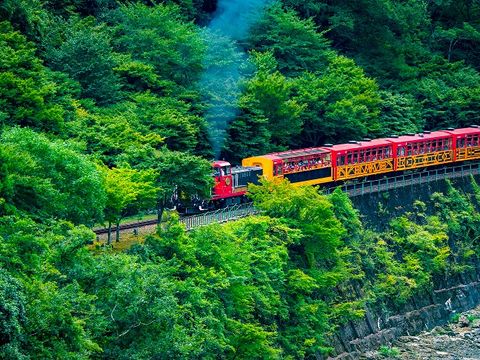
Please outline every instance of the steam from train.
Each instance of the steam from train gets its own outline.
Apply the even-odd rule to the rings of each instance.
[[[231,40],[238,41],[244,39],[255,22],[262,14],[270,0],[219,0],[213,19],[203,33],[203,38],[207,45],[207,51],[203,63],[205,70],[200,83],[206,94],[208,106],[205,116],[209,126],[209,136],[214,150],[215,158],[219,157],[226,135],[228,124],[238,115],[238,101],[240,94],[239,84],[245,74],[243,69],[248,68],[246,55],[238,45],[231,46]]]

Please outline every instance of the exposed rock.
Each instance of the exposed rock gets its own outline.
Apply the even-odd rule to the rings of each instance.
[[[469,322],[468,318],[464,315],[461,315],[458,322],[459,326],[463,327],[467,327],[469,326]]]
[[[460,316],[457,322],[453,322],[445,326],[437,327],[430,331],[421,333],[417,336],[403,336],[394,341],[390,347],[383,347],[376,351],[372,351],[362,354],[357,354],[357,359],[389,359],[416,360],[478,360],[480,359],[480,306],[479,308],[469,311]]]
[[[398,355],[411,357],[398,357],[405,359],[466,359],[471,358],[480,360],[477,346],[471,347],[475,355],[466,355],[462,357],[451,357],[457,355],[446,355],[442,353],[455,354],[455,351],[449,353],[449,349],[455,349],[471,342],[480,342],[476,330],[480,331],[480,320],[475,321],[475,316],[467,312],[460,325],[456,322],[454,329],[445,325],[454,314],[467,311],[476,307],[480,302],[480,271],[477,276],[465,284],[453,283],[444,285],[426,296],[416,298],[399,310],[395,315],[368,309],[364,319],[355,322],[351,322],[339,329],[338,333],[331,338],[330,344],[335,350],[328,359],[333,360],[360,359],[375,359],[382,355],[374,350],[397,341],[398,344],[408,343],[408,348],[399,346],[402,350]],[[433,328],[430,332],[432,340],[426,344],[423,337],[405,336],[406,335],[414,335]],[[468,335],[457,336],[459,329],[469,329]],[[425,353],[429,355],[412,355],[419,348],[418,354]],[[446,348],[442,346],[443,341],[448,344]],[[383,352],[391,354],[386,347]],[[410,349],[413,353],[409,353]]]

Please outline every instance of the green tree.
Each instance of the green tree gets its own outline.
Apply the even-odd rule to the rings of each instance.
[[[386,137],[393,135],[400,135],[410,133],[415,133],[419,132],[423,129],[424,123],[422,116],[422,106],[412,95],[408,94],[395,93],[387,91],[381,91],[379,92],[381,99],[379,121],[380,129],[377,136]]]
[[[1,166],[0,174],[2,206],[2,214],[19,211],[45,221],[52,218],[67,219],[75,223],[92,224],[101,219],[105,201],[105,196],[102,178],[95,165],[84,156],[78,153],[76,148],[71,144],[60,141],[50,141],[44,135],[38,134],[28,129],[14,128],[3,133],[1,139],[3,145],[0,150]]]
[[[324,71],[318,74],[307,73],[298,79],[296,86],[298,95],[296,99],[298,103],[306,105],[306,109],[302,112],[303,130],[300,139],[299,146],[305,147],[310,146],[319,146],[327,142],[339,143],[354,139],[360,139],[370,134],[374,135],[378,133],[380,128],[378,117],[379,113],[380,99],[376,82],[372,79],[366,77],[362,69],[351,60],[342,56],[336,56]]]
[[[175,84],[186,86],[192,85],[197,78],[201,70],[203,47],[199,34],[191,24],[184,22],[184,18],[176,6],[161,4],[149,7],[138,2],[120,6],[118,10],[112,14],[111,21],[117,25],[117,31],[114,42],[116,48],[119,52],[131,54],[132,58],[154,67],[155,71],[159,78],[165,91],[169,92],[175,89]]]
[[[105,218],[108,222],[108,236],[107,243],[111,244],[111,233],[112,223],[116,224],[116,241],[119,242],[119,228],[121,219],[130,213],[132,213],[150,209],[154,207],[156,202],[158,189],[154,187],[155,174],[153,170],[137,170],[125,168],[114,168],[112,169],[106,169],[105,184],[105,188],[107,197],[105,209]]]
[[[72,235],[72,224],[64,223],[58,226],[51,223],[47,226],[41,225],[24,216],[20,219],[10,216],[3,216],[0,222],[0,266],[2,270],[1,283],[2,311],[0,316],[10,314],[7,322],[2,321],[2,343],[0,350],[6,359],[21,359],[88,358],[100,350],[88,330],[87,319],[94,319],[96,314],[92,307],[95,297],[86,295],[75,282],[70,282],[55,266],[55,249],[53,243],[66,244]],[[83,245],[94,238],[92,232],[84,228],[81,236]]]
[[[26,359],[27,357],[21,347],[23,329],[26,323],[25,296],[24,292],[20,283],[5,270],[1,268],[0,273],[0,337],[1,341],[0,350],[0,356],[4,359]]]
[[[298,76],[306,71],[313,72],[322,70],[328,62],[329,58],[333,53],[329,47],[329,43],[322,33],[317,32],[316,26],[311,19],[306,20],[300,19],[292,10],[285,10],[277,3],[270,7],[269,11],[253,27],[247,43],[247,47],[262,52],[272,51],[278,62],[278,68],[281,73],[288,76]]]
[[[479,58],[478,45],[480,38],[478,18],[480,14],[480,7],[478,3],[474,1],[464,0],[458,1],[441,1],[429,3],[428,9],[431,15],[434,30],[432,36],[432,45],[433,49],[440,50],[449,61],[454,61],[463,60],[478,69],[480,64]]]
[[[195,114],[190,104],[185,101],[171,97],[159,97],[149,93],[136,94],[132,98],[132,107],[137,115],[139,123],[148,129],[147,136],[153,132],[164,138],[164,143],[170,150],[194,153],[201,139],[201,131],[206,128],[206,124],[204,120]]]
[[[258,53],[254,53],[255,61],[258,69],[254,77],[247,82],[244,91],[244,95],[249,103],[246,105],[249,110],[256,107],[255,112],[262,114],[268,120],[268,128],[271,134],[271,141],[278,146],[286,146],[296,141],[291,140],[300,134],[302,124],[300,115],[305,108],[292,97],[292,90],[294,86],[294,82],[289,80],[283,75],[270,65],[276,63],[271,53],[262,54]]]
[[[478,109],[480,90],[478,84],[480,80],[480,73],[460,62],[452,63],[448,63],[443,59],[436,57],[429,62],[424,64],[421,68],[420,78],[410,81],[404,83],[402,87],[413,95],[417,101],[422,104],[422,113],[423,121],[427,129],[444,129],[448,127],[464,127],[479,122]]]
[[[162,223],[163,214],[166,207],[170,204],[180,201],[189,202],[192,198],[203,199],[208,199],[213,185],[212,171],[210,162],[196,156],[180,152],[165,149],[154,154],[147,154],[147,157],[133,160],[134,167],[140,169],[150,169],[154,170],[156,174],[155,185],[159,190],[157,201],[158,224]]]
[[[13,30],[12,26],[7,22],[0,22],[0,125],[14,125],[29,126],[46,131],[60,131],[63,126],[64,108],[56,100],[56,94],[58,87],[54,82],[49,71],[35,55],[35,48],[32,43],[28,42],[22,34]]]
[[[45,57],[49,66],[56,70],[67,73],[70,77],[80,83],[82,97],[94,99],[100,105],[112,104],[121,98],[119,77],[113,69],[118,65],[111,44],[111,39],[108,29],[103,25],[96,25],[93,17],[82,20],[75,19],[58,24],[52,25],[53,29],[45,42]]]
[[[68,130],[70,135],[77,138],[86,144],[88,153],[98,158],[105,164],[110,167],[117,167],[121,166],[127,156],[126,154],[141,152],[146,152],[151,153],[156,149],[160,149],[164,142],[164,138],[150,130],[148,126],[142,124],[136,115],[137,109],[134,104],[128,102],[105,108],[100,109],[98,108],[86,109],[79,105],[76,107],[75,121],[71,123]]]
[[[303,251],[307,265],[312,268],[335,263],[338,259],[337,249],[342,243],[341,239],[344,233],[344,229],[334,215],[331,204],[326,197],[319,195],[316,187],[295,187],[286,181],[278,183],[262,181],[261,185],[250,185],[250,196],[257,207],[271,217],[284,218],[288,224],[295,228],[301,229],[303,235],[302,239]]]
[[[301,132],[302,122],[302,113],[305,106],[298,103],[292,94],[295,84],[294,80],[289,79],[276,70],[277,62],[271,53],[263,53],[252,52],[252,59],[258,69],[250,80],[245,80],[243,92],[239,100],[240,112],[230,126],[227,133],[227,139],[224,145],[224,153],[231,161],[239,163],[242,158],[272,151],[286,150],[292,144],[298,143],[297,138]]]

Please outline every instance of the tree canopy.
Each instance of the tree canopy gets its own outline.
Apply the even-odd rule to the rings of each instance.
[[[381,313],[415,307],[414,297],[425,297],[436,285],[470,277],[476,280],[480,253],[480,186],[472,178],[466,194],[449,183],[430,197],[390,209],[386,194],[363,215],[339,189],[325,197],[318,188],[298,188],[286,182],[255,185],[248,192],[260,214],[234,222],[208,226],[187,233],[174,211],[164,214],[179,198],[197,208],[211,195],[213,159],[239,164],[244,157],[278,151],[414,132],[478,124],[480,111],[480,6],[478,1],[368,0],[349,1],[283,0],[230,1],[222,0],[5,0],[0,2],[0,359],[291,359],[318,358],[330,353],[334,331],[363,316],[367,305]],[[159,230],[125,252],[116,252],[108,246],[91,245],[96,235],[88,228],[105,223],[118,227],[123,217],[157,211]]]

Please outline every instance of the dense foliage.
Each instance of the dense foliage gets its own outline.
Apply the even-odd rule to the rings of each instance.
[[[95,237],[88,227],[102,222],[117,227],[123,217],[147,210],[156,210],[160,223],[171,198],[201,198],[208,195],[211,185],[210,160],[217,155],[237,164],[243,157],[261,153],[421,130],[469,125],[478,121],[480,107],[480,5],[473,1],[375,0],[346,1],[286,0],[281,1],[169,0],[148,1],[100,0],[2,0],[0,10],[0,359],[206,359],[305,358],[329,351],[328,337],[338,326],[363,315],[365,304],[391,309],[401,307],[414,296],[430,291],[434,282],[470,271],[480,252],[479,186],[473,182],[474,194],[469,197],[450,186],[446,194],[436,193],[428,204],[415,202],[414,211],[397,215],[381,233],[365,227],[346,196],[338,191],[328,197],[320,196],[315,188],[297,189],[286,183],[252,187],[252,197],[263,214],[228,225],[205,227],[187,235],[175,216],[168,216],[156,234],[126,253],[92,252],[86,246]],[[219,21],[223,12],[235,16]]]
[[[204,227],[187,234],[176,216],[169,217],[156,234],[148,237],[144,245],[137,245],[122,254],[105,251],[93,253],[84,246],[93,238],[90,230],[62,221],[47,226],[13,215],[3,216],[0,223],[0,300],[1,335],[0,356],[5,359],[92,358],[142,359],[161,358],[195,359],[206,358],[302,358],[329,351],[329,337],[338,326],[362,316],[366,303],[388,312],[400,308],[416,296],[423,296],[432,290],[434,283],[473,271],[480,254],[478,241],[480,218],[477,200],[480,196],[479,186],[473,181],[474,194],[469,197],[450,186],[445,193],[435,193],[427,204],[417,201],[410,212],[394,216],[386,230],[380,233],[365,227],[347,196],[339,190],[327,197],[318,194],[315,188],[295,188],[286,183],[278,184],[267,183],[252,189],[252,196],[263,214],[226,225]],[[124,181],[132,181],[135,174],[131,171]]]
[[[16,124],[66,137],[74,137],[86,144],[88,152],[96,155],[110,167],[129,160],[132,152],[141,147],[147,152],[162,147],[210,158],[221,150],[227,159],[237,162],[243,157],[261,152],[308,146],[429,129],[462,126],[478,121],[480,58],[477,49],[480,38],[480,5],[470,1],[444,1],[426,2],[422,0],[338,1],[334,3],[319,1],[271,1],[231,2],[208,0],[189,1],[129,2],[117,0],[73,1],[6,1],[0,5],[0,105],[0,121],[5,127]],[[223,20],[222,13],[233,13],[238,12],[238,19]],[[212,27],[204,29],[213,18]]]

